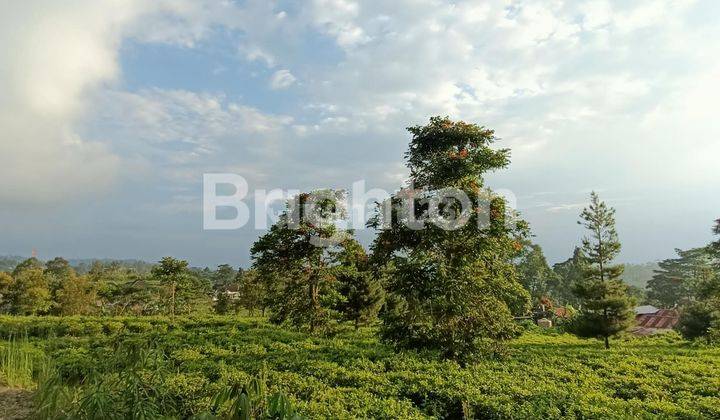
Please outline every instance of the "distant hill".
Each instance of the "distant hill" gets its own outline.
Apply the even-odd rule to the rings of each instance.
[[[622,278],[626,284],[637,287],[644,290],[648,282],[653,276],[655,270],[659,269],[659,266],[657,262],[649,262],[642,264],[625,264],[625,269]]]

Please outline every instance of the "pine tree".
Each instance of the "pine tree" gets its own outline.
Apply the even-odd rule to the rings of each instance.
[[[383,301],[384,292],[380,283],[375,277],[368,261],[368,257],[362,246],[354,239],[347,239],[341,245],[342,250],[337,254],[336,259],[339,265],[335,269],[335,274],[338,284],[338,290],[343,299],[340,303],[338,309],[344,320],[353,321],[356,331],[362,323],[366,323],[376,318]]]
[[[634,299],[628,296],[627,287],[620,279],[624,265],[613,265],[612,262],[620,252],[621,247],[615,227],[615,209],[608,207],[594,191],[591,195],[591,205],[583,210],[579,223],[591,232],[591,236],[583,238],[582,249],[588,263],[583,279],[575,286],[575,292],[582,302],[582,311],[579,317],[576,331],[580,336],[595,337],[602,337],[606,348],[610,347],[609,338],[629,328],[632,324],[634,317],[633,308],[635,304]]]

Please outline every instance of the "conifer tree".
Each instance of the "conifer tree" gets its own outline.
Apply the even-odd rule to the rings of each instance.
[[[615,226],[615,210],[601,201],[596,193],[592,191],[590,204],[581,214],[578,223],[590,231],[590,236],[583,238],[582,249],[588,263],[583,279],[575,286],[575,292],[582,302],[581,314],[577,320],[576,331],[581,336],[602,338],[606,348],[610,348],[609,338],[629,328],[633,324],[635,300],[627,295],[627,287],[620,279],[624,266],[611,264],[619,253],[621,248]]]
[[[376,318],[382,304],[384,293],[380,281],[376,279],[368,261],[368,257],[364,249],[355,239],[349,238],[341,244],[341,250],[336,256],[337,266],[335,270],[335,274],[338,284],[338,290],[343,299],[340,303],[338,308],[344,320],[353,321],[356,331],[362,323],[366,323]]]

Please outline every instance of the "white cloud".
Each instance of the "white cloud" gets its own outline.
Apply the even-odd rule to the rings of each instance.
[[[5,2],[0,7],[0,89],[0,123],[4,130],[0,145],[0,177],[3,181],[0,200],[5,203],[33,203],[58,201],[78,193],[90,193],[107,189],[122,172],[122,157],[116,153],[116,145],[107,143],[104,132],[93,138],[81,137],[79,127],[97,111],[91,102],[119,79],[118,52],[123,39],[133,38],[143,42],[161,42],[191,47],[210,32],[213,25],[224,24],[231,27],[244,18],[231,3],[220,1],[161,0],[156,2],[110,0],[100,1],[71,0],[61,4],[53,1]]]
[[[271,77],[270,80],[270,85],[271,89],[275,90],[284,89],[289,87],[296,82],[296,78],[290,71],[286,69],[276,71]]]

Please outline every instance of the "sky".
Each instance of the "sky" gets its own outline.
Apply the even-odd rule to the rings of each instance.
[[[417,1],[128,0],[0,1],[0,254],[29,255],[34,248],[41,258],[135,258],[153,261],[167,255],[189,260],[193,266],[249,265],[249,247],[261,232],[252,226],[230,231],[203,231],[202,174],[227,171],[245,177],[251,190],[349,188],[355,180],[391,192],[401,187],[408,174],[402,158],[410,138],[404,127],[425,123],[432,115],[445,115],[495,129],[499,146],[512,149],[512,165],[486,177],[486,186],[510,193],[551,263],[569,258],[583,234],[577,218],[593,190],[616,209],[622,262],[645,262],[671,257],[675,249],[701,246],[712,240],[711,225],[720,215],[720,121],[717,102],[720,97],[720,2],[712,0],[563,1],[559,0]],[[374,232],[357,233],[367,244]]]

